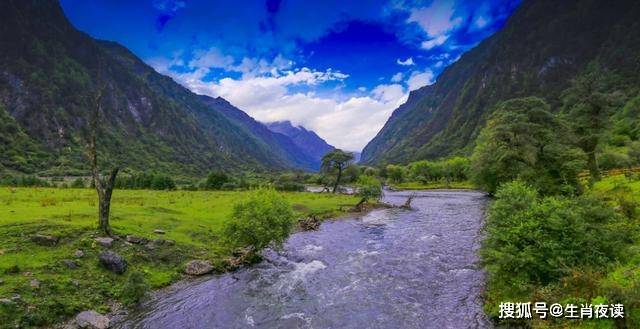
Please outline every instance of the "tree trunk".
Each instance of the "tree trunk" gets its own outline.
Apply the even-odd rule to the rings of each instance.
[[[341,177],[342,173],[342,169],[340,166],[338,169],[338,173],[333,189],[332,193],[336,193]]]
[[[98,229],[111,237],[112,233],[109,222],[110,212],[110,204],[115,181],[119,168],[115,168],[111,173],[108,178],[106,182],[102,182],[99,176],[94,176],[94,180],[98,180],[95,184],[99,199],[99,224]]]
[[[590,182],[592,184],[600,180],[601,178],[599,169],[596,157],[596,153],[595,150],[594,150],[587,153],[588,157],[587,161],[591,179]]]

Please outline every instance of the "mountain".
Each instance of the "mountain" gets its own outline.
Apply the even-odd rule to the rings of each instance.
[[[303,145],[298,144],[297,140],[286,134],[273,131],[268,124],[266,125],[257,121],[244,112],[237,108],[221,97],[213,98],[202,95],[200,97],[202,102],[206,104],[212,109],[217,111],[246,131],[247,133],[258,137],[263,144],[274,154],[292,164],[297,168],[309,170],[317,170],[320,166],[320,160],[307,152]],[[309,132],[318,138],[316,134]]]
[[[319,167],[322,157],[327,153],[335,149],[335,147],[331,146],[314,132],[306,129],[301,126],[293,126],[290,121],[278,121],[264,124],[272,131],[287,136],[301,149],[309,156],[317,162]]]
[[[570,86],[571,80],[584,71],[588,64],[596,62],[604,69],[615,73],[620,77],[623,88],[632,90],[640,85],[640,27],[640,2],[628,0],[602,1],[591,0],[579,1],[525,0],[508,20],[502,29],[465,54],[456,62],[443,71],[435,84],[412,91],[406,103],[396,109],[381,131],[363,150],[362,162],[367,164],[404,163],[420,159],[435,158],[472,151],[476,137],[483,125],[490,110],[497,102],[515,97],[534,96],[544,97],[555,109],[559,106],[561,93]]]
[[[58,2],[54,0],[5,0],[0,3],[0,145],[3,154],[0,160],[0,171],[61,175],[86,173],[87,165],[83,156],[87,126],[96,90],[103,90],[99,144],[100,160],[106,165],[118,164],[128,169],[162,171],[186,176],[201,175],[213,169],[230,170],[279,170],[295,168],[306,169],[315,168],[314,161],[303,156],[286,137],[265,133],[266,129],[249,129],[251,119],[240,112],[230,116],[229,104],[221,100],[210,102],[184,88],[168,77],[159,74],[124,47],[112,42],[96,40],[74,28],[66,18]]]

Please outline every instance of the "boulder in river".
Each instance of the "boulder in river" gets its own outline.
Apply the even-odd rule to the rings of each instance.
[[[119,255],[111,251],[107,251],[99,254],[99,261],[102,266],[111,271],[117,274],[123,274],[126,270],[128,265],[126,261]]]
[[[32,241],[39,245],[46,246],[55,246],[59,241],[59,237],[47,235],[37,234],[32,237]]]
[[[114,239],[109,237],[99,237],[95,238],[95,240],[97,243],[103,247],[107,248],[111,248],[113,245]]]
[[[213,271],[213,267],[210,262],[201,260],[194,260],[190,261],[186,264],[184,272],[189,275],[199,276],[202,275],[209,273]]]
[[[78,328],[97,329],[105,329],[109,328],[110,324],[110,319],[107,317],[92,310],[88,310],[90,311],[85,311],[78,314],[75,319],[75,322]]]

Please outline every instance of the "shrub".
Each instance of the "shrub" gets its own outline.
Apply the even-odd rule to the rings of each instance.
[[[204,189],[211,190],[220,190],[225,183],[229,182],[229,178],[225,173],[221,172],[211,172],[207,177],[206,181],[204,183]]]
[[[79,177],[78,177],[72,182],[71,187],[74,188],[84,188],[86,187],[83,178]]]
[[[610,150],[606,150],[598,156],[598,162],[600,169],[606,170],[620,168],[626,168],[632,166],[632,160],[628,154],[620,153]]]
[[[250,193],[246,199],[239,202],[234,205],[231,219],[224,230],[227,241],[232,247],[242,247],[249,246],[253,247],[255,252],[261,250],[273,243],[276,247],[280,247],[291,233],[293,227],[295,216],[291,205],[278,193],[274,190],[270,189],[258,189]]]
[[[371,200],[379,200],[382,196],[382,187],[380,181],[374,177],[365,175],[359,177],[357,184],[358,188],[357,195],[362,198],[365,202]]]
[[[146,294],[150,289],[148,285],[145,280],[144,274],[138,271],[134,271],[129,275],[125,284],[123,285],[121,294],[123,302],[127,305],[132,305],[138,303]]]
[[[486,227],[488,234],[483,243],[482,256],[492,281],[501,282],[516,289],[525,291],[536,284],[547,284],[555,281],[572,268],[583,265],[596,267],[603,266],[616,258],[624,243],[629,241],[630,233],[621,217],[605,202],[590,195],[572,199],[561,197],[539,197],[537,190],[519,181],[504,184],[496,194],[497,198],[489,208]]]

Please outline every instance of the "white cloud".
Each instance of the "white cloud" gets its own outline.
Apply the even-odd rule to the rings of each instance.
[[[297,85],[316,86],[329,81],[341,81],[348,78],[347,74],[331,70],[319,71],[307,68],[295,69],[274,69],[263,74],[259,74],[260,61],[253,61],[252,70],[246,70],[238,80],[228,77],[215,82],[207,82],[202,80],[209,68],[192,67],[192,72],[180,73],[170,70],[173,61],[165,60],[150,60],[149,62],[161,73],[168,74],[194,92],[214,97],[221,96],[259,121],[267,122],[283,120],[289,120],[314,131],[334,146],[352,151],[359,151],[374,137],[397,107],[406,101],[408,91],[400,84],[379,85],[367,93],[365,88],[359,90],[364,96],[353,96],[341,94],[340,90],[334,91],[335,95],[319,96],[312,92],[291,92],[289,88]],[[207,64],[211,63],[224,64],[229,62],[218,61],[219,57],[208,55],[207,60],[200,63]],[[194,65],[199,62],[191,61]]]
[[[402,72],[398,72],[391,77],[391,81],[394,82],[399,82],[403,80],[404,74]]]
[[[463,21],[458,17],[454,17],[454,5],[453,1],[447,0],[434,0],[429,7],[415,8],[410,10],[410,17],[408,18],[408,22],[414,22],[421,26],[424,31],[431,37],[442,35],[447,33],[459,25]]]
[[[415,90],[421,87],[435,83],[434,82],[434,73],[429,70],[427,70],[422,72],[418,71],[414,71],[411,75],[407,82],[410,91]]]
[[[427,50],[441,45],[448,39],[448,35],[441,35],[432,39],[425,41],[421,43],[422,48]]]
[[[410,57],[403,61],[399,59],[396,60],[396,62],[398,65],[405,66],[410,66],[415,65],[415,64],[412,57]]]

